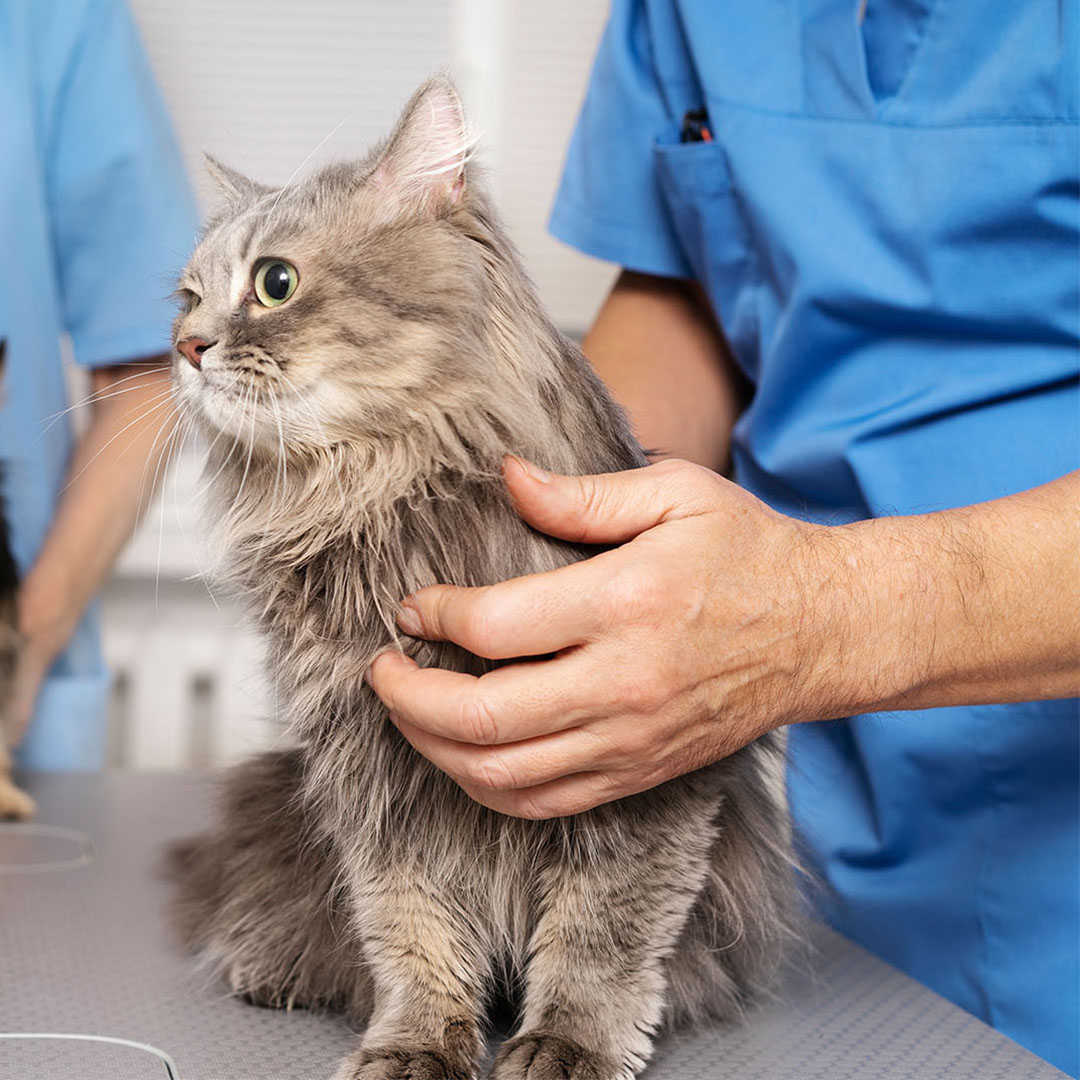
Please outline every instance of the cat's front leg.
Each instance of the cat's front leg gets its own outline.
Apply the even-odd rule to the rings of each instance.
[[[462,904],[454,904],[441,886],[413,867],[397,865],[354,884],[351,892],[365,955],[374,982],[375,1000],[373,1014],[359,1050],[342,1065],[334,1080],[475,1080],[477,1063],[483,1046],[480,1018],[489,966],[487,954]]]
[[[494,1080],[634,1080],[652,1054],[654,1036],[667,1010],[665,959],[671,953],[704,881],[713,833],[711,815],[689,801],[676,800],[686,815],[669,813],[673,807],[650,795],[659,813],[627,814],[618,822],[615,812],[604,811],[597,822],[588,814],[569,825],[565,847],[542,874],[541,914],[531,940],[523,1016],[518,1034],[502,1047],[494,1067]]]

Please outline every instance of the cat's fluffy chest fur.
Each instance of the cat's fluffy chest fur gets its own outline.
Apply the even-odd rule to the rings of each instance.
[[[187,940],[215,960],[235,991],[265,1004],[341,1007],[366,1026],[360,1047],[341,1067],[338,1080],[470,1080],[482,1055],[487,1003],[499,992],[515,998],[520,1022],[493,1069],[496,1080],[633,1080],[665,1023],[733,1016],[768,977],[790,923],[790,855],[784,818],[766,774],[775,755],[768,740],[649,792],[556,821],[517,821],[480,806],[404,742],[363,676],[378,649],[401,646],[420,663],[480,675],[493,665],[452,645],[402,638],[393,622],[401,598],[428,583],[479,585],[566,565],[590,552],[534,532],[517,517],[498,478],[503,453],[520,453],[567,473],[640,467],[646,460],[619,412],[578,351],[551,327],[464,162],[460,105],[450,85],[436,79],[417,94],[388,144],[363,164],[331,167],[303,185],[274,192],[222,171],[231,207],[211,228],[183,278],[188,305],[177,321],[178,392],[213,435],[208,467],[229,578],[246,594],[265,633],[279,708],[301,745],[258,757],[228,777],[219,826],[175,851],[179,923]]]

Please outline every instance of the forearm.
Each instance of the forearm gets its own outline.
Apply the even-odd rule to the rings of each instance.
[[[832,640],[817,668],[831,715],[1068,697],[1080,693],[1080,472],[1040,487],[987,503],[920,516],[876,519],[827,531],[811,564],[820,568],[821,578],[811,590]]]
[[[621,405],[627,410],[640,442],[657,457],[682,457],[721,472],[727,467],[732,427],[743,405],[743,385],[702,291],[692,282],[661,278],[623,271],[583,343],[584,352]]]
[[[153,482],[174,421],[167,369],[159,364],[119,365],[93,372],[93,387],[97,396],[89,426],[75,448],[47,537],[20,590],[20,627],[27,641],[27,649],[41,665],[47,666],[63,646],[104,579],[152,495]]]

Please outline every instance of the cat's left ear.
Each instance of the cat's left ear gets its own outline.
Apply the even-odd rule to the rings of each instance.
[[[228,204],[236,208],[255,202],[264,195],[271,193],[274,189],[250,179],[236,170],[226,165],[208,153],[204,155],[204,163],[208,174],[214,182],[218,191]]]
[[[414,208],[432,218],[447,207],[459,203],[465,191],[465,167],[472,149],[462,102],[454,86],[447,78],[439,76],[430,80],[417,91],[406,106],[396,128],[368,177],[368,182],[397,209]]]

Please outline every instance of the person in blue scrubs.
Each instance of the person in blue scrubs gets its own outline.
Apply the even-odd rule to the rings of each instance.
[[[98,768],[104,763],[108,680],[101,657],[93,597],[146,502],[171,419],[163,354],[169,351],[172,283],[195,240],[195,210],[172,132],[130,14],[121,0],[5,0],[0,6],[0,245],[5,265],[0,292],[0,338],[6,342],[6,369],[0,395],[0,450],[14,553],[23,579],[19,597],[20,623],[25,639],[10,727],[22,740],[16,760],[23,766],[49,769]],[[88,424],[76,441],[69,417],[56,418],[69,405],[60,348],[67,334],[75,364],[85,369],[96,397]]]
[[[438,586],[406,599],[401,624],[410,634],[454,640],[485,656],[558,656],[477,679],[420,670],[398,654],[380,656],[369,675],[406,737],[479,800],[504,812],[536,817],[570,813],[644,788],[734,750],[764,730],[789,723],[789,795],[807,863],[823,883],[823,913],[835,927],[1068,1072],[1078,1072],[1078,707],[1080,611],[1075,558],[1080,513],[1078,363],[1078,102],[1080,45],[1075,4],[827,0],[751,6],[707,0],[614,0],[551,220],[553,234],[625,269],[585,342],[585,351],[634,419],[644,445],[733,473],[738,487],[702,469],[666,461],[635,473],[573,481],[510,462],[505,477],[522,515],[553,535],[623,545],[579,568],[475,591]]]

